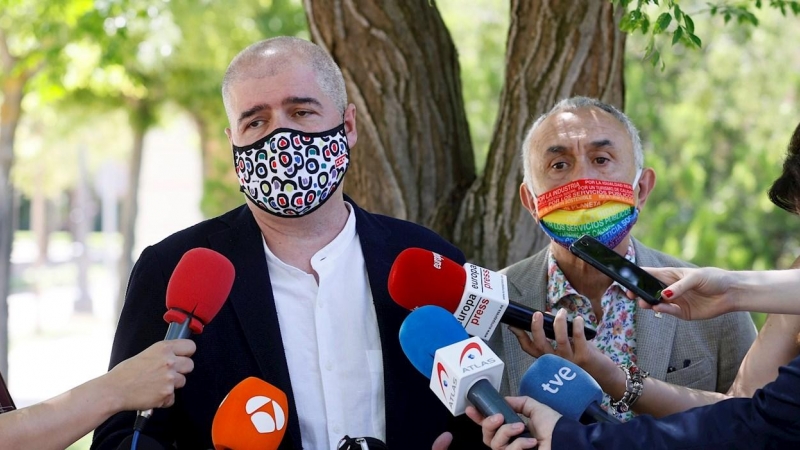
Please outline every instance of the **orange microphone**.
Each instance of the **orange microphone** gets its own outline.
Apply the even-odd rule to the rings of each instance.
[[[288,401],[285,393],[276,387],[256,377],[248,377],[235,386],[223,400],[214,418],[212,426],[212,439],[215,450],[273,450],[278,448],[284,436],[287,426]]]

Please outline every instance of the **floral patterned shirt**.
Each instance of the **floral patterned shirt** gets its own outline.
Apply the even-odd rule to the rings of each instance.
[[[598,322],[589,299],[575,290],[571,285],[558,265],[552,252],[548,251],[547,259],[548,263],[547,311],[555,313],[562,308],[567,309],[567,316],[571,321],[578,313],[583,317],[587,325],[595,329],[598,334],[591,342],[618,365],[636,363],[636,338],[634,324],[634,317],[637,307],[636,301],[629,299],[625,294],[625,288],[614,281],[601,297],[601,305],[603,313],[602,322]],[[635,251],[631,242],[624,257],[635,264]],[[631,411],[621,414],[613,413],[616,417],[623,421],[629,420],[636,415]],[[613,412],[610,406],[611,398],[605,393],[602,408]]]

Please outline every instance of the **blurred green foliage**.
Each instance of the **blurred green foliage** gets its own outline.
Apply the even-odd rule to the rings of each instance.
[[[760,25],[758,16],[763,6],[779,12],[784,16],[800,14],[800,1],[794,0],[743,1],[733,2],[726,0],[714,2],[682,2],[672,0],[611,0],[615,5],[625,8],[626,12],[621,21],[620,28],[629,33],[640,31],[642,35],[647,36],[644,59],[650,61],[653,66],[665,67],[665,61],[662,57],[662,52],[668,52],[661,41],[671,42],[672,47],[678,44],[691,48],[702,48],[702,41],[695,31],[694,17],[719,17],[726,24],[732,21],[740,25]],[[661,39],[662,35],[672,35],[667,39]]]
[[[755,28],[720,27],[723,17],[695,16],[696,28],[706,43],[700,51],[673,46],[672,52],[662,54],[663,69],[636,62],[648,38],[635,35],[629,37],[626,70],[626,111],[640,129],[645,145],[646,164],[656,169],[658,181],[634,232],[646,244],[701,266],[715,266],[733,269],[755,269],[788,268],[800,252],[800,219],[772,205],[767,196],[768,189],[779,174],[791,134],[800,120],[800,48],[789,43],[800,42],[800,27],[797,19],[783,17],[776,9],[755,12],[759,26]],[[763,325],[766,314],[752,313],[758,329]]]
[[[772,205],[765,193],[779,174],[791,133],[800,121],[800,48],[786,43],[800,42],[800,30],[794,18],[784,18],[776,10],[757,11],[760,24],[757,28],[720,27],[721,18],[696,16],[697,31],[704,37],[706,44],[700,51],[677,47],[664,56],[665,71],[636,62],[647,39],[636,35],[629,37],[626,70],[626,111],[640,129],[645,145],[646,163],[657,171],[657,184],[646,205],[634,234],[647,244],[702,266],[717,266],[734,269],[787,268],[799,253],[800,219]]]
[[[635,32],[628,37],[626,69],[626,110],[640,129],[646,145],[646,163],[656,169],[658,181],[634,233],[646,244],[695,263],[737,269],[787,267],[798,253],[800,220],[772,206],[765,193],[778,174],[791,131],[800,119],[798,92],[800,85],[800,30],[792,2],[770,2],[769,8],[743,4],[740,15],[697,2],[632,3],[628,6],[648,14],[647,34]],[[195,120],[204,154],[204,193],[201,210],[211,217],[243,202],[232,171],[230,148],[223,131],[227,124],[220,96],[220,80],[229,61],[245,46],[260,39],[281,35],[309,36],[300,0],[275,0],[214,2],[209,0],[126,0],[46,2],[0,0],[6,14],[0,17],[0,28],[17,30],[9,45],[18,52],[34,49],[27,64],[51,61],[47,71],[31,83],[25,109],[32,116],[18,152],[20,184],[29,185],[43,174],[32,169],[46,156],[55,161],[45,174],[52,191],[64,190],[71,180],[55,169],[66,167],[59,153],[73,154],[80,136],[95,134],[114,146],[89,144],[91,152],[110,152],[122,159],[130,141],[129,131],[121,130],[119,112],[128,99],[150,98],[154,105],[142,119],[149,122],[170,120],[157,114],[163,101],[177,104]],[[458,49],[464,98],[478,169],[482,169],[490,143],[502,87],[509,9],[507,0],[437,0],[437,5]],[[661,45],[657,68],[641,60],[651,58],[654,27],[660,34],[672,33],[672,41],[688,45]],[[723,26],[728,12],[731,20],[759,26]],[[630,14],[623,27],[642,32],[642,23],[632,24]],[[695,46],[690,34],[702,37],[702,47]],[[677,26],[685,29],[676,41]],[[60,151],[47,151],[57,145]]]

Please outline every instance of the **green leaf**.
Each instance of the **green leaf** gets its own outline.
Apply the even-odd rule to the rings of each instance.
[[[700,38],[693,34],[689,33],[689,39],[698,47],[696,48],[701,48],[702,44],[702,43]]]
[[[683,34],[683,28],[679,26],[675,31],[673,34],[672,44],[673,46],[678,42],[679,42]]]
[[[693,33],[694,31],[694,25],[693,21],[690,16],[684,14],[684,22],[686,29],[689,33]]]
[[[651,61],[653,67],[656,67],[661,60],[660,56],[660,52],[657,50],[653,50],[652,54],[651,55],[652,60]]]
[[[633,31],[637,29],[637,21],[633,17],[632,10],[629,14],[624,15],[620,23],[620,30],[625,32],[629,32]]]
[[[674,6],[674,15],[676,22],[680,23],[679,22],[681,21],[681,17],[684,15],[681,10],[678,4],[676,3]]]
[[[672,18],[670,14],[665,12],[661,14],[658,18],[654,27],[653,28],[653,33],[658,34],[662,32],[667,29],[671,22]]]

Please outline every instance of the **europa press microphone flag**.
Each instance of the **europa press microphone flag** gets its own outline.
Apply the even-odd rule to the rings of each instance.
[[[409,310],[426,305],[436,305],[450,311],[458,320],[470,335],[489,339],[500,322],[525,330],[530,329],[533,315],[537,310],[509,300],[508,282],[506,275],[469,263],[462,266],[452,260],[434,252],[420,248],[410,248],[401,252],[395,260],[390,271],[388,282],[388,288],[390,295],[395,302]],[[554,339],[554,316],[543,312],[543,326],[545,334],[549,339]],[[596,336],[595,330],[584,326],[584,334],[588,340]],[[572,321],[567,321],[567,334],[572,337]]]

